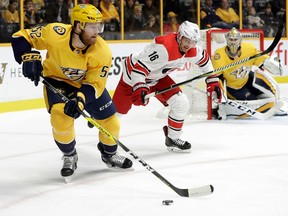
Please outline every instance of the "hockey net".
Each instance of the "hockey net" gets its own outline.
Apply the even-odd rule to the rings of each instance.
[[[196,120],[212,119],[212,115],[211,100],[208,99],[206,89],[205,78],[197,80],[187,84],[183,88],[183,92],[188,96],[190,103],[189,117]],[[209,30],[201,30],[201,35],[200,46],[206,48],[211,57],[215,51],[215,50],[226,45],[225,34],[230,30],[211,29]],[[242,42],[249,42],[254,44],[259,51],[264,51],[264,34],[262,30],[239,30],[242,36]],[[197,76],[201,74],[201,72],[196,65],[191,65],[188,73],[186,79],[190,79]]]

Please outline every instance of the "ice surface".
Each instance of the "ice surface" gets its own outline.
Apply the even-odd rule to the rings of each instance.
[[[126,171],[113,170],[106,167],[100,158],[100,154],[96,147],[98,140],[98,130],[88,128],[85,118],[79,118],[76,122],[77,148],[79,159],[78,168],[74,178],[69,184],[65,184],[60,174],[62,164],[61,153],[53,142],[48,114],[45,109],[0,114],[0,169],[1,173],[0,182],[0,216],[9,216],[25,215],[34,216],[61,216],[65,215],[74,216],[84,215],[103,216],[155,216],[159,215],[172,216],[192,215],[199,216],[288,216],[287,202],[288,198],[288,146],[287,141],[288,117],[274,117],[268,120],[193,121],[189,118],[185,123],[182,138],[190,141],[192,145],[192,153],[185,154],[169,153],[165,147],[162,126],[166,124],[166,120],[154,118],[161,105],[153,97],[147,107],[134,107],[129,114],[121,118],[121,136],[120,141],[133,151],[174,185],[180,188],[191,188],[211,184],[215,187],[215,192],[208,196],[196,198],[186,198],[180,197],[172,190],[120,148],[120,153],[131,158],[134,163],[134,170]],[[172,199],[174,203],[169,206],[162,205],[162,200]]]

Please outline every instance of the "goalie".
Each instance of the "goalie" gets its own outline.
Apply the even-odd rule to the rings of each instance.
[[[282,75],[282,68],[279,58],[267,55],[262,56],[228,69],[222,71],[222,74],[217,77],[213,76],[207,78],[206,81],[208,95],[212,95],[212,113],[214,118],[221,119],[225,119],[227,117],[239,118],[251,116],[251,110],[257,113],[260,113],[266,116],[266,118],[276,115],[287,115],[287,105],[286,101],[280,100],[280,94],[278,85],[270,74],[274,75]],[[240,33],[237,29],[233,28],[225,35],[227,45],[216,50],[212,59],[213,67],[216,69],[240,60],[254,55],[258,53],[258,51],[252,43],[242,42],[242,38]],[[248,107],[249,112],[245,109],[242,108]],[[240,107],[236,104],[239,104],[243,107]]]

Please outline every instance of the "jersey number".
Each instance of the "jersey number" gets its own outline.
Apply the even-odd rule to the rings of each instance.
[[[159,57],[156,51],[153,52],[153,53],[149,55],[150,61],[153,61],[159,58]]]
[[[31,38],[40,37],[41,37],[41,28],[43,27],[36,27],[32,29],[31,28],[30,36]]]
[[[102,71],[101,69],[102,74],[100,74],[100,77],[106,77],[108,73],[108,71],[106,69],[109,67],[107,66],[103,66]]]

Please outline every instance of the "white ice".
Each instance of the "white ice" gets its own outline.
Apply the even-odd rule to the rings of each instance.
[[[43,109],[0,114],[0,169],[1,173],[0,182],[0,216],[7,216],[61,216],[65,215],[72,216],[86,215],[91,216],[152,216],[157,215],[176,216],[208,216],[212,215],[227,216],[288,216],[288,146],[287,141],[288,117],[274,117],[268,120],[193,121],[189,118],[185,123],[182,138],[191,142],[192,146],[192,153],[185,154],[169,153],[165,147],[162,126],[166,124],[166,120],[154,118],[161,105],[153,97],[147,107],[135,107],[125,116],[121,117],[121,136],[120,141],[140,157],[175,186],[181,188],[191,188],[210,184],[214,185],[215,190],[213,194],[204,197],[192,198],[184,198],[179,196],[170,188],[161,181],[123,150],[119,148],[120,153],[132,159],[134,163],[134,170],[122,171],[110,169],[101,161],[99,152],[95,146],[98,142],[97,129],[88,129],[85,118],[80,118],[76,121],[77,147],[79,158],[78,169],[71,183],[65,184],[60,174],[62,164],[60,152],[54,143],[51,133],[49,114]],[[172,199],[174,203],[169,206],[162,205],[162,200]],[[286,93],[288,88],[283,88]]]

